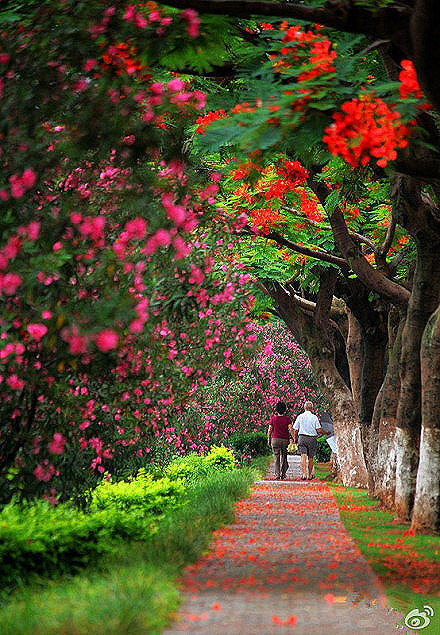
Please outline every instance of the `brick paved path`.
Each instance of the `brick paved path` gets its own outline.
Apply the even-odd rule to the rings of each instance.
[[[383,635],[405,631],[396,629],[396,625],[404,616],[387,609],[381,585],[345,530],[329,488],[320,481],[302,482],[299,478],[298,457],[289,457],[288,481],[257,481],[250,497],[236,505],[236,522],[216,532],[209,553],[193,566],[187,568],[182,584],[184,601],[175,622],[164,633],[170,635],[176,633],[204,633],[212,635],[258,634],[290,632],[300,635],[330,635],[340,633],[372,633]]]

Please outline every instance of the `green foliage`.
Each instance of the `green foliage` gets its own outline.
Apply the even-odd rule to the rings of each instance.
[[[139,510],[144,513],[161,514],[170,506],[174,505],[183,497],[184,487],[181,482],[174,480],[174,475],[156,480],[142,468],[136,477],[128,482],[122,481],[114,482],[102,480],[92,493],[91,510],[103,510],[107,509],[125,511]]]
[[[100,572],[91,571],[50,584],[42,581],[40,585],[21,590],[3,603],[0,613],[1,632],[5,634],[43,635],[65,633],[79,635],[93,633],[100,635],[127,633],[162,633],[172,612],[176,610],[178,602],[177,578],[184,566],[196,560],[209,544],[214,529],[233,519],[233,509],[235,501],[246,496],[249,487],[258,475],[253,469],[216,472],[188,489],[187,505],[177,508],[170,508],[159,524],[159,530],[151,539],[131,545],[119,545],[117,550],[99,561]]]
[[[206,459],[203,455],[198,455],[195,453],[191,453],[185,456],[179,457],[170,462],[165,471],[168,478],[173,479],[179,479],[184,482],[187,483],[193,482],[205,476],[209,473],[209,468],[207,464]]]
[[[209,469],[230,471],[236,469],[236,460],[233,451],[229,449],[224,446],[219,446],[213,445],[210,450],[206,457],[206,463]]]
[[[261,431],[262,432],[252,432],[237,434],[229,437],[228,441],[236,454],[240,456],[263,456],[268,455],[272,452],[267,443],[267,436],[265,432]]]
[[[125,539],[144,539],[156,531],[157,517],[184,501],[185,488],[180,481],[173,482],[168,478],[156,480],[142,470],[138,477],[128,482],[102,482],[91,494],[91,506],[88,512],[81,512],[66,503],[54,507],[43,501],[28,504],[24,507],[11,503],[4,508],[0,515],[2,530],[0,541],[0,579],[11,585],[16,578],[23,580],[33,573],[51,577],[62,573],[75,571],[87,564],[90,559],[110,552]]]
[[[324,437],[319,437],[317,444],[317,451],[315,457],[317,462],[329,462],[331,455],[331,449]]]

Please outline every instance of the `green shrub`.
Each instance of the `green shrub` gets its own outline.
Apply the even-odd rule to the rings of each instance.
[[[212,446],[208,454],[204,456],[193,453],[175,459],[169,463],[165,470],[165,475],[172,480],[179,479],[185,483],[193,483],[209,475],[214,471],[229,471],[236,468],[236,460],[233,452],[224,446]]]
[[[317,462],[329,462],[331,455],[331,449],[323,436],[318,439],[317,450],[315,457]]]
[[[100,570],[87,571],[77,576],[48,584],[42,580],[36,585],[13,594],[0,607],[0,631],[6,635],[54,635],[61,633],[73,635],[135,633],[161,634],[166,626],[171,612],[175,611],[178,603],[177,578],[184,566],[197,560],[210,543],[213,529],[233,520],[235,501],[246,496],[250,485],[258,475],[252,468],[227,472],[220,470],[192,484],[187,490],[187,504],[171,509],[158,521],[158,531],[146,540],[124,545],[100,560]]]
[[[209,467],[206,461],[206,457],[191,453],[191,454],[177,458],[171,461],[165,469],[165,473],[168,478],[172,480],[179,479],[185,483],[193,482],[209,474]]]
[[[124,511],[141,510],[145,513],[160,514],[164,512],[166,508],[177,503],[183,497],[184,487],[182,483],[167,477],[157,480],[142,468],[136,477],[129,481],[109,482],[104,480],[92,491],[91,510],[115,509]]]
[[[219,446],[213,445],[205,458],[207,466],[208,464],[209,471],[214,470],[230,471],[236,469],[236,461],[235,456],[233,451],[229,449],[224,446]]]
[[[241,457],[246,456],[265,456],[270,454],[271,450],[267,443],[267,434],[264,432],[256,432],[252,433],[237,433],[228,438],[228,443],[230,444],[236,455]]]
[[[92,503],[89,512],[82,512],[67,504],[54,507],[43,501],[28,504],[24,507],[11,503],[6,506],[0,514],[0,581],[10,586],[16,579],[19,583],[34,574],[52,577],[62,573],[76,571],[101,555],[112,551],[125,540],[145,539],[156,531],[158,518],[170,507],[175,507],[184,501],[186,487],[179,481],[172,482],[168,477],[156,481],[142,470],[131,482],[102,482],[91,494]]]

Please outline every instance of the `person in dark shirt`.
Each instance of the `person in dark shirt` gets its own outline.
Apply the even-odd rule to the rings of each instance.
[[[274,456],[274,476],[276,480],[285,478],[288,469],[287,450],[289,443],[289,436],[293,436],[292,420],[286,414],[286,404],[283,402],[277,402],[276,407],[277,414],[270,419],[267,436],[268,443],[272,448]]]

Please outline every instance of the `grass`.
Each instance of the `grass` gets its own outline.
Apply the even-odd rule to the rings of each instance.
[[[426,604],[433,609],[435,615],[430,618],[430,624],[423,629],[423,634],[432,635],[440,634],[440,537],[436,535],[412,535],[409,524],[396,522],[392,513],[383,510],[377,500],[368,496],[366,490],[347,488],[340,483],[327,481],[338,505],[343,523],[365,557],[382,582],[392,607],[406,614],[413,609],[423,611]],[[327,465],[321,464],[316,467],[317,476],[324,480],[328,479],[329,470]]]
[[[158,532],[148,541],[127,544],[118,552],[76,576],[65,576],[55,581],[42,580],[3,598],[0,608],[1,635],[15,635],[19,634],[46,635],[62,633],[64,635],[146,633],[153,635],[163,631],[179,604],[178,579],[184,567],[198,558],[208,547],[214,529],[233,520],[235,501],[247,495],[250,485],[266,472],[268,457],[258,457],[250,467],[232,472],[215,474],[193,486],[188,504],[173,511],[162,519]]]

